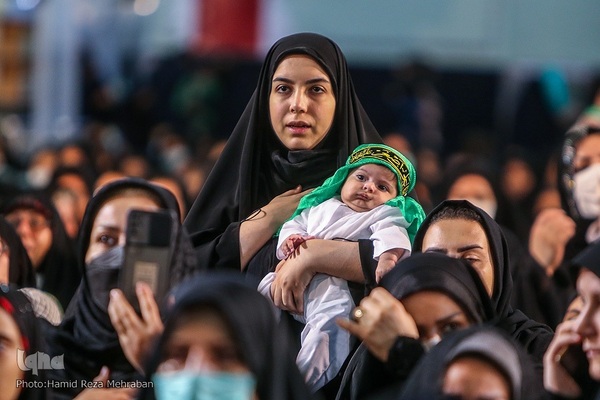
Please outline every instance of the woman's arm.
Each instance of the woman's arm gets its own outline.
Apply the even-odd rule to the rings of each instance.
[[[365,277],[362,268],[358,242],[313,239],[304,243],[291,255],[287,259],[280,262],[276,269],[277,274],[271,289],[275,305],[285,310],[296,313],[303,313],[303,296],[306,288],[315,274],[320,273],[338,277],[350,281],[364,283]]]
[[[246,267],[251,259],[268,240],[274,235],[277,230],[293,213],[297,207],[301,197],[310,191],[301,192],[301,187],[299,186],[294,189],[287,191],[276,197],[250,217],[241,223],[239,229],[240,266],[242,271],[246,269]]]

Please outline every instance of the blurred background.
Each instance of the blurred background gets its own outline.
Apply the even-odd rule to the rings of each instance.
[[[43,185],[55,164],[76,164],[82,160],[61,159],[69,146],[78,148],[96,175],[116,169],[143,176],[162,173],[189,179],[185,184],[193,197],[254,89],[263,56],[274,41],[287,34],[304,31],[320,32],[336,41],[347,56],[359,98],[382,136],[394,133],[421,166],[421,178],[434,184],[441,165],[457,153],[477,153],[504,169],[508,158],[526,161],[531,178],[541,182],[566,130],[594,99],[600,78],[600,0],[377,0],[304,0],[300,2],[285,0],[0,0],[0,181],[19,187]],[[52,158],[47,167],[43,156]]]

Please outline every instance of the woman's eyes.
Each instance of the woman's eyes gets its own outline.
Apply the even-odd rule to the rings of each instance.
[[[457,330],[462,328],[463,324],[460,324],[462,323],[455,321],[453,321],[443,325],[440,330],[441,334],[446,334]]]
[[[292,91],[291,87],[287,85],[277,85],[274,90],[277,93],[288,93]],[[326,92],[324,88],[320,86],[314,86],[309,89],[311,93],[318,94],[324,93]]]
[[[463,259],[469,262],[469,263],[473,263],[478,262],[480,261],[480,257],[470,254],[466,254],[468,255],[465,255],[461,258]]]
[[[275,92],[280,93],[285,93],[289,91],[290,90],[288,86],[284,85],[279,85],[275,87]]]
[[[98,242],[108,247],[112,247],[116,246],[118,242],[117,238],[114,237],[106,234],[103,234],[98,237]]]

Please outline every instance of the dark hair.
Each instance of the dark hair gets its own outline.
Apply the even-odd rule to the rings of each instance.
[[[430,225],[443,220],[448,220],[461,219],[471,221],[475,221],[481,224],[483,222],[481,216],[471,209],[460,207],[456,207],[449,205],[443,208],[434,214],[431,218]]]

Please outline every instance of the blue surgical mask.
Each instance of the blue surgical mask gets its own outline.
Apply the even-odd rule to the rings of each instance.
[[[204,373],[200,374],[189,371],[183,370],[175,372],[157,373],[153,375],[154,389],[155,395],[158,400],[251,400],[254,395],[256,384],[254,379],[250,373],[228,373],[224,372]]]

